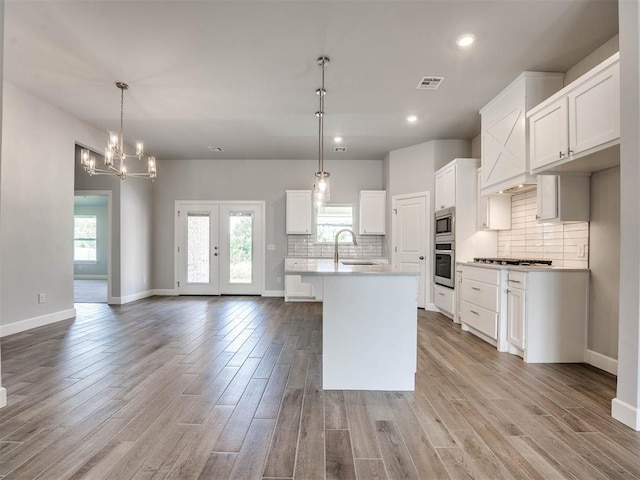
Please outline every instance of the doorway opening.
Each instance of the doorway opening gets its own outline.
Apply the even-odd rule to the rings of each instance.
[[[74,197],[74,227],[73,250],[74,286],[74,303],[107,303],[110,296],[110,267],[111,191],[76,191]]]

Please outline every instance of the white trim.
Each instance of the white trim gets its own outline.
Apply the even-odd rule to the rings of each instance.
[[[436,307],[434,303],[427,303],[424,308],[425,310],[430,311],[436,312],[440,312],[440,310]]]
[[[109,279],[107,275],[74,275],[74,280],[88,279],[89,280],[105,280]]]
[[[179,294],[177,289],[154,289],[153,291],[153,295],[160,296],[178,296]]]
[[[121,305],[142,299],[150,297],[154,295],[154,290],[148,290],[146,291],[140,292],[122,297],[110,297],[108,303],[109,304]]]
[[[611,414],[613,418],[619,421],[625,425],[637,431],[640,431],[640,410],[637,408],[622,401],[617,398],[612,399],[612,410]]]
[[[10,335],[54,323],[76,317],[76,308],[71,308],[73,309],[64,310],[28,319],[22,320],[4,325],[0,325],[0,337],[4,337]]]
[[[0,387],[0,408],[5,407],[7,404],[7,392],[5,388],[4,387]]]
[[[603,355],[597,352],[591,350],[587,350],[586,355],[586,363],[591,365],[604,371],[617,376],[618,366],[618,360],[614,358]]]
[[[285,291],[283,290],[264,290],[262,294],[263,297],[284,297],[285,295]]]

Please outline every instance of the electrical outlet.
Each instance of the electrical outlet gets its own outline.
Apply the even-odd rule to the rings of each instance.
[[[39,293],[38,296],[38,303],[40,304],[45,303],[46,299],[45,293]]]
[[[585,256],[585,249],[586,245],[583,243],[578,243],[577,246],[577,256],[580,258],[584,258]]]

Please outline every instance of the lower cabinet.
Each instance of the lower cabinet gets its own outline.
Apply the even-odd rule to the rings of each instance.
[[[587,343],[589,271],[584,269],[522,268],[517,269],[477,267],[464,265],[462,271],[459,316],[463,328],[495,346],[500,351],[505,351],[520,356],[528,363],[562,363],[585,362]]]
[[[450,288],[438,285],[435,285],[435,294],[434,303],[437,308],[448,317],[453,319],[455,314],[455,290]]]

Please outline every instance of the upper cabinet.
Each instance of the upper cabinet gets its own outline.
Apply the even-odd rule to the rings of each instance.
[[[480,111],[481,119],[482,168],[481,195],[496,193],[524,183],[534,183],[536,178],[529,175],[530,169],[528,155],[528,135],[526,117],[527,111],[562,88],[564,75],[560,73],[524,72]]]
[[[511,197],[508,195],[490,195],[480,196],[481,169],[478,170],[477,226],[478,230],[507,230],[511,229]]]
[[[619,143],[620,131],[620,101],[619,54],[617,53],[594,68],[533,109],[528,113],[530,133],[530,165],[532,174],[540,173],[589,172],[611,167],[617,163],[617,156],[590,156],[595,153]],[[580,163],[575,161],[584,158]]]
[[[435,177],[435,204],[434,209],[437,211],[442,209],[456,206],[456,163],[451,163],[436,172]]]
[[[537,200],[537,221],[544,223],[553,223],[589,221],[590,209],[590,178],[586,175],[538,175]]]
[[[286,190],[286,234],[312,234],[312,194],[311,190]]]
[[[386,191],[376,191],[369,190],[360,192],[359,205],[359,235],[384,235],[386,228]]]

